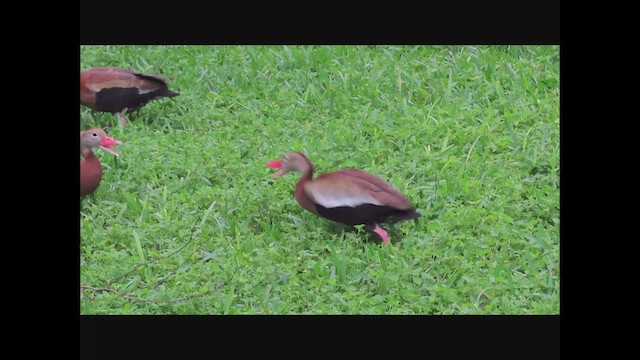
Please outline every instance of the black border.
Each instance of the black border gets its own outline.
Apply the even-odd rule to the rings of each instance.
[[[110,0],[106,2],[80,2],[80,44],[323,44],[518,44],[560,44],[560,0],[536,0],[520,1],[500,0],[409,3],[364,3],[349,8],[349,3],[319,3],[308,6],[291,5],[279,8],[275,3],[211,3],[192,1],[181,1],[177,4],[165,4],[143,1]]]
[[[224,316],[83,316],[80,331],[80,359],[108,359],[133,358],[137,359],[162,358],[190,359],[195,358],[240,357],[254,351],[268,358],[291,354],[299,358],[325,356],[340,359],[354,350],[360,359],[370,354],[383,359],[387,353],[393,358],[417,358],[452,359],[463,358],[486,359],[558,359],[560,354],[560,318],[556,316],[397,316],[335,315],[313,316],[296,315],[288,316],[254,316],[228,315]]]

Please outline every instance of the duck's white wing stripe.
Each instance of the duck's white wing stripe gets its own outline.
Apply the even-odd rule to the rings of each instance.
[[[350,207],[354,207],[365,204],[383,205],[377,199],[362,193],[351,194],[335,192],[337,193],[317,193],[307,192],[314,202],[328,208],[342,207],[346,206]]]

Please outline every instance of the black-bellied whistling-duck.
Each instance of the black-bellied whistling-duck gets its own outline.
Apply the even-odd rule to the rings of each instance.
[[[81,197],[94,192],[101,182],[102,176],[102,167],[100,161],[93,152],[91,148],[98,147],[116,156],[120,155],[110,146],[118,145],[122,142],[109,137],[102,129],[93,128],[85,131],[80,132],[80,148],[83,159],[80,160],[80,195]]]
[[[312,163],[305,155],[299,152],[290,152],[279,160],[268,162],[267,167],[281,169],[272,176],[279,177],[290,171],[300,171],[302,175],[295,188],[295,198],[300,205],[307,210],[321,217],[348,225],[364,224],[366,230],[377,233],[382,239],[385,245],[389,245],[388,234],[379,224],[419,218],[420,213],[415,210],[405,196],[382,179],[363,171],[355,169],[344,169],[331,173],[325,173],[312,180],[314,169]]]
[[[153,99],[160,97],[173,97],[180,94],[168,89],[168,79],[161,76],[138,73],[114,67],[98,67],[80,72],[80,100],[81,104],[97,111],[113,113],[119,117],[121,125],[125,127],[125,120],[124,113],[128,110],[135,111]]]

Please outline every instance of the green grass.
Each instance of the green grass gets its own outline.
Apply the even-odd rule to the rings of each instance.
[[[154,101],[133,114],[127,114],[127,127],[121,130],[115,117],[81,108],[80,128],[101,127],[124,144],[119,146],[120,159],[97,149],[105,170],[102,183],[95,194],[83,200],[81,210],[81,285],[110,290],[81,290],[81,314],[559,314],[559,47],[550,46],[82,46],[80,67],[115,66],[167,76],[179,97]],[[422,214],[419,223],[401,222],[390,228],[392,246],[385,247],[368,240],[365,231],[355,232],[311,214],[299,206],[292,195],[298,173],[274,179],[265,163],[291,151],[302,151],[314,162],[317,174],[353,166],[385,178],[406,194]]]

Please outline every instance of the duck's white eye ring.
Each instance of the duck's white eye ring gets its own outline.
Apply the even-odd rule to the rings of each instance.
[[[95,132],[94,131],[91,135],[93,136],[91,137],[98,137],[98,134]]]
[[[286,161],[290,158],[289,157],[288,155],[284,155],[283,159]]]

